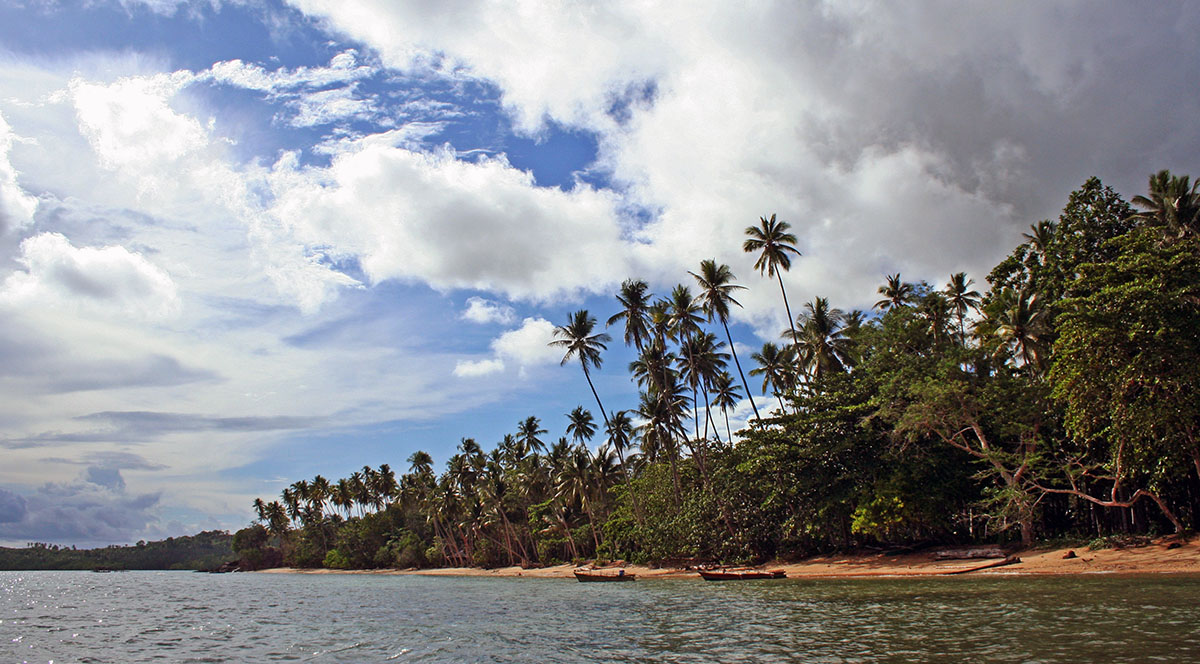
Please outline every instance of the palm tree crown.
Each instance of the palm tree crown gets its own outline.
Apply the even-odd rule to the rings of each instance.
[[[599,369],[602,363],[601,352],[607,348],[606,343],[612,340],[607,333],[592,334],[596,324],[596,319],[590,315],[586,309],[573,312],[566,325],[555,327],[553,334],[555,338],[548,345],[565,348],[565,353],[560,365],[564,365],[574,357],[578,357],[588,383],[598,404],[607,427],[608,418],[590,378],[589,366]]]

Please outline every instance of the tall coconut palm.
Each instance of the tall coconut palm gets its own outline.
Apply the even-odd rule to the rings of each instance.
[[[776,221],[776,215],[772,214],[769,220],[760,216],[760,227],[750,226],[745,229],[745,233],[748,237],[743,244],[743,250],[747,253],[758,252],[758,257],[754,265],[755,269],[769,277],[777,277],[794,343],[799,343],[782,278],[782,272],[790,271],[792,253],[797,257],[803,255],[793,245],[797,241],[795,236],[789,232],[790,224],[784,221]]]
[[[589,364],[598,370],[602,364],[601,352],[606,350],[606,343],[611,341],[611,337],[604,333],[592,334],[597,321],[584,309],[573,313],[566,325],[556,327],[553,332],[555,339],[549,345],[566,349],[560,365],[564,365],[574,357],[578,357],[586,379],[597,402],[607,427],[608,418],[590,377]]]
[[[651,331],[649,319],[650,300],[651,296],[648,292],[648,284],[642,280],[629,279],[623,282],[616,297],[622,305],[622,309],[607,320],[606,327],[610,326],[624,319],[624,341],[627,346],[632,345],[640,352],[651,339]]]
[[[965,327],[964,321],[967,311],[971,309],[977,309],[980,303],[980,295],[978,291],[969,288],[975,282],[967,277],[966,272],[959,272],[951,275],[950,280],[943,291],[952,309],[957,315],[960,341],[964,346],[966,342]]]
[[[731,353],[757,420],[762,420],[750,391],[728,328],[729,305],[742,306],[731,296],[734,291],[746,288],[733,283],[734,275],[728,266],[723,264],[718,265],[714,259],[707,259],[701,262],[699,274],[689,272],[697,281],[702,291],[697,297],[710,321],[717,319],[725,330]]]
[[[883,311],[895,307],[905,306],[915,298],[916,293],[912,285],[902,281],[900,273],[893,275],[886,275],[886,283],[877,290],[884,298],[876,302],[874,307]]]
[[[1132,204],[1144,210],[1137,217],[1157,222],[1167,236],[1174,239],[1180,239],[1190,235],[1200,234],[1200,179],[1191,184],[1189,176],[1174,176],[1167,170],[1163,170],[1149,177],[1148,196],[1137,195],[1130,200]]]

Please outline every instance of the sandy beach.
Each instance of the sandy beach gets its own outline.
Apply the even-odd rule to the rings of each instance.
[[[1143,546],[1095,550],[1086,547],[1072,548],[1031,549],[1014,554],[1021,560],[1017,563],[968,572],[974,575],[1162,574],[1200,574],[1200,542],[1196,539],[1163,538]],[[996,561],[983,559],[939,560],[936,554],[945,548],[900,555],[864,554],[814,557],[797,563],[768,564],[762,568],[785,570],[789,578],[932,576],[960,572]],[[571,578],[575,565],[558,565],[534,569],[507,567],[492,569],[468,568],[345,570],[280,568],[263,570],[259,573],[347,574],[560,578]],[[694,570],[625,565],[624,569],[640,578],[700,578]]]

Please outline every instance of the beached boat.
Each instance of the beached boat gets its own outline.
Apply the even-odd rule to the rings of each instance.
[[[580,568],[573,571],[575,578],[580,582],[613,582],[632,581],[636,580],[636,574],[627,574],[624,569],[592,569]]]
[[[750,568],[717,568],[697,570],[704,580],[712,581],[739,580],[777,579],[786,578],[786,573],[782,570],[761,570]]]

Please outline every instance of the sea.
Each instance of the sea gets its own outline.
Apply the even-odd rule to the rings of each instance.
[[[648,579],[616,584],[580,584],[571,579],[285,574],[207,574],[187,572],[0,572],[0,662],[562,662],[789,662],[822,663],[883,662],[1200,662],[1200,576],[995,576],[932,578],[804,579],[719,582],[678,579]]]

